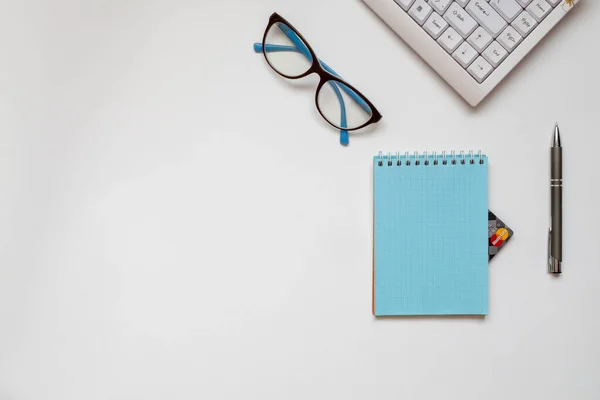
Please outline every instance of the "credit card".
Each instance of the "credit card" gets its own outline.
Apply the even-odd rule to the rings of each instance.
[[[492,212],[488,210],[488,235],[489,239],[488,246],[489,261],[498,254],[512,237],[514,233],[509,227]]]

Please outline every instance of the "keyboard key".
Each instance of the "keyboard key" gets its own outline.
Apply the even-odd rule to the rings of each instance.
[[[498,38],[498,41],[504,48],[510,52],[524,39],[522,37],[512,26],[508,26],[504,31]]]
[[[463,68],[467,68],[478,56],[478,52],[469,44],[467,42],[463,42],[453,54],[453,58],[456,59]]]
[[[527,11],[539,22],[540,22],[552,11],[552,7],[544,0],[535,0],[527,7]]]
[[[508,53],[498,42],[494,41],[493,43],[488,46],[486,50],[481,55],[496,69],[500,64],[506,57]]]
[[[467,4],[469,0],[455,0],[460,6],[464,8]]]
[[[448,26],[448,24],[439,14],[434,11],[423,26],[426,31],[436,40],[444,31]]]
[[[416,0],[415,2],[408,12],[411,16],[419,25],[423,25],[426,20],[433,10],[424,0]]]
[[[471,64],[467,70],[480,84],[490,75],[493,70],[493,68],[484,58],[480,56]]]
[[[549,3],[554,7],[558,5],[562,0],[547,0],[548,2]]]
[[[517,0],[517,1],[523,8],[527,7],[532,0]]]
[[[453,53],[463,40],[459,34],[451,27],[450,27],[439,37],[438,42],[448,53]]]
[[[478,27],[468,39],[468,42],[480,53],[494,40],[489,33],[482,27]]]
[[[455,2],[453,2],[448,9],[444,15],[444,19],[465,39],[477,28],[477,22],[462,8]]]
[[[415,0],[394,0],[400,7],[404,9],[404,11],[408,11],[408,10],[414,1]]]
[[[428,2],[438,13],[443,15],[443,14],[452,1],[453,0],[428,0]]]
[[[485,0],[471,0],[466,9],[473,18],[481,25],[495,38],[505,29],[508,24]]]
[[[512,25],[524,38],[537,26],[537,22],[535,20],[527,11],[523,11],[515,21],[513,21]]]
[[[506,20],[511,23],[523,10],[521,6],[514,0],[492,0],[490,3],[493,8]]]

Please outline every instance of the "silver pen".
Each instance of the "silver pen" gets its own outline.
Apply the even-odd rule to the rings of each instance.
[[[556,124],[554,132],[551,150],[551,221],[548,242],[548,268],[550,273],[555,274],[562,274],[562,268],[562,189],[563,185],[562,166],[562,150],[558,124]]]

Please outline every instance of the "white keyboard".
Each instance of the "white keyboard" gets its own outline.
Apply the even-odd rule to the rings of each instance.
[[[363,0],[470,104],[476,107],[496,86],[529,52],[573,7],[564,0]]]

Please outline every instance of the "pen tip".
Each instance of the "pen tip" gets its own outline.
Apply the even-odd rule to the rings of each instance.
[[[556,123],[553,137],[553,147],[561,147],[560,135],[558,123]]]

